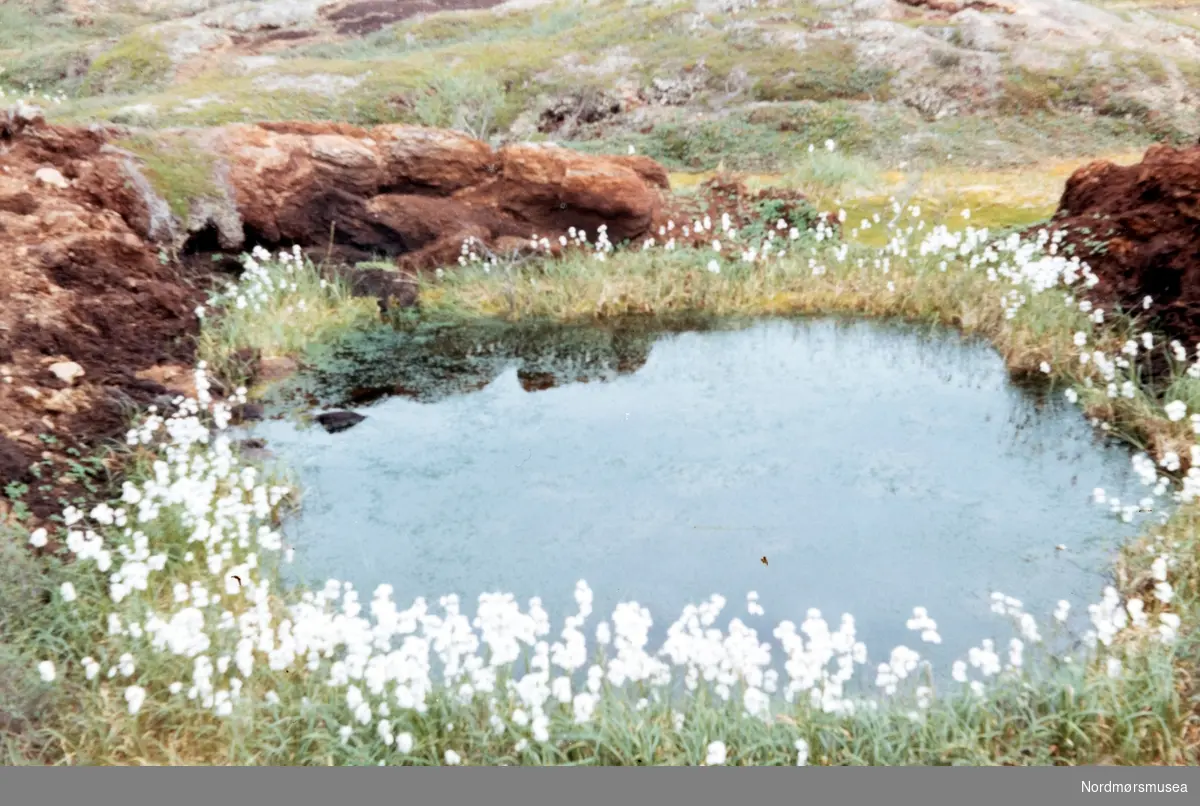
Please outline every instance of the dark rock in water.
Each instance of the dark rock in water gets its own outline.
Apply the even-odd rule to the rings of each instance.
[[[546,390],[554,387],[558,385],[558,380],[554,374],[550,372],[529,372],[523,369],[517,371],[517,376],[521,386],[527,392],[533,392]]]
[[[240,454],[243,459],[253,462],[266,462],[275,458],[275,454],[267,448],[265,440],[258,438],[249,438],[240,441],[236,444]]]
[[[275,458],[275,453],[269,448],[248,448],[242,448],[241,454],[243,459],[249,462],[261,462],[265,464]]]
[[[352,404],[357,405],[361,405],[377,401],[391,394],[395,393],[394,388],[390,386],[380,386],[378,387],[358,387],[351,389],[347,396],[347,401]]]
[[[367,419],[363,415],[346,411],[333,411],[317,415],[315,419],[330,433],[337,433],[348,429]]]
[[[264,419],[265,413],[263,405],[258,403],[246,403],[235,406],[231,413],[235,422],[258,421]]]

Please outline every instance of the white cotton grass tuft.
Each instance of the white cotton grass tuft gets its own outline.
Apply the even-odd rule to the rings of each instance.
[[[133,685],[126,688],[124,692],[124,698],[127,704],[129,715],[135,715],[141,710],[146,698],[146,690],[142,687],[137,685]]]

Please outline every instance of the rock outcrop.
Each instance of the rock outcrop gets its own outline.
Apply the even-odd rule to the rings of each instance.
[[[1101,280],[1094,290],[1101,299],[1118,302],[1125,311],[1150,315],[1162,329],[1191,348],[1200,338],[1200,146],[1181,149],[1156,145],[1148,150],[1139,164],[1122,167],[1106,161],[1095,161],[1077,170],[1067,182],[1055,219],[1055,228],[1065,228],[1074,253],[1089,264]],[[1151,297],[1151,308],[1143,310],[1143,298]]]
[[[127,186],[105,181],[112,171],[96,171],[83,183],[108,207],[119,211],[147,239],[183,248],[199,234],[215,239],[216,248],[235,251],[253,243],[267,245],[338,246],[350,254],[399,256],[401,267],[413,271],[455,262],[467,237],[487,247],[528,242],[532,235],[556,237],[574,227],[594,234],[603,224],[612,243],[645,235],[661,215],[668,174],[649,158],[588,156],[555,146],[527,143],[510,145],[497,150],[457,132],[391,124],[368,129],[333,123],[265,123],[166,133],[196,152],[213,156],[213,170],[208,198],[193,201],[189,213],[155,228],[163,204],[144,186],[142,199],[134,198]],[[125,171],[137,171],[135,155],[126,154]]]

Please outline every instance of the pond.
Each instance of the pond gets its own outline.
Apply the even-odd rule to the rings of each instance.
[[[876,663],[899,643],[919,649],[940,666],[986,637],[1007,640],[1009,625],[989,610],[992,590],[1018,597],[1044,625],[1059,598],[1070,600],[1078,614],[1101,595],[1116,546],[1135,529],[1090,500],[1096,486],[1129,502],[1140,497],[1127,450],[1103,442],[1061,395],[1017,388],[994,349],[951,332],[893,324],[818,319],[770,320],[666,331],[623,325],[601,328],[499,325],[367,332],[317,353],[313,369],[279,388],[273,401],[279,406],[352,406],[367,419],[336,434],[292,418],[262,421],[253,430],[296,475],[303,489],[302,511],[284,527],[297,556],[288,573],[317,585],[329,577],[353,582],[365,599],[380,582],[393,584],[398,605],[457,592],[468,614],[483,591],[542,597],[556,631],[574,608],[575,581],[585,579],[596,594],[592,627],[622,601],[638,601],[654,615],[653,648],[685,606],[719,593],[729,600],[719,625],[736,615],[769,641],[773,625],[817,607],[831,624],[850,612]],[[926,645],[904,624],[919,605],[938,623],[942,646]],[[747,614],[749,591],[757,592],[764,616]]]

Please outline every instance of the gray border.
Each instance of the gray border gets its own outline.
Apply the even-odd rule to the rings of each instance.
[[[0,773],[0,806],[60,806],[73,803],[129,806],[257,804],[366,806],[374,803],[509,806],[578,806],[649,803],[685,806],[731,806],[735,804],[888,804],[1007,806],[1031,804],[1200,804],[1200,768],[1000,768],[809,768],[673,770],[631,769],[380,769],[224,769],[10,768]],[[1111,783],[1130,792],[1084,792],[1085,782],[1101,786]],[[1187,788],[1175,793],[1137,791],[1137,784]]]

